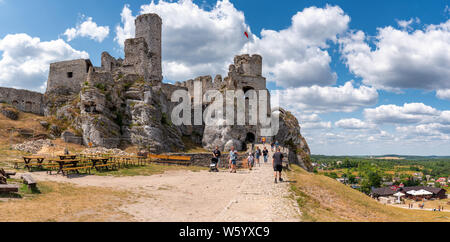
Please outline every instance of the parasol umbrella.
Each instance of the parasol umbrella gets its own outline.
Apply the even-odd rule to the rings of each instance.
[[[393,195],[397,197],[398,197],[398,203],[402,202],[401,201],[400,198],[403,196],[405,196],[405,194],[401,192],[398,192]]]
[[[422,189],[418,191],[417,190],[416,195],[430,195],[434,194],[430,192],[423,189]]]
[[[417,194],[417,191],[413,190],[409,191],[406,193],[414,196],[418,195]]]

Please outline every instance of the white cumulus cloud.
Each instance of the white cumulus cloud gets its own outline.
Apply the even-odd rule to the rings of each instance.
[[[379,28],[374,43],[375,47],[373,50],[368,43],[368,37],[361,31],[354,32],[345,38],[341,39],[342,46],[341,51],[344,56],[349,69],[356,75],[362,77],[364,83],[382,89],[396,91],[408,88],[427,89],[425,90],[450,89],[450,41],[450,20],[437,25],[429,25],[422,29],[418,29],[414,31],[409,31],[405,29],[397,29],[391,26]],[[403,23],[404,27],[409,27],[408,23]]]
[[[45,84],[48,77],[49,63],[60,61],[71,59],[90,58],[87,52],[75,50],[71,46],[61,39],[49,41],[41,41],[39,38],[30,36],[22,33],[22,34],[7,35],[2,39],[0,39],[0,51],[3,52],[0,61],[0,86],[28,89],[42,92],[45,91]]]
[[[109,26],[98,26],[97,23],[93,22],[93,21],[92,17],[88,17],[82,16],[83,22],[76,25],[76,27],[67,29],[64,34],[66,36],[68,41],[72,41],[74,39],[78,37],[87,37],[98,42],[103,42],[103,41],[109,34],[109,30],[110,32]]]
[[[437,90],[436,95],[438,98],[446,100],[450,100],[450,89],[444,89],[442,90]]]
[[[298,112],[313,112],[317,113],[330,112],[353,112],[360,108],[376,104],[378,100],[378,94],[377,89],[365,86],[356,87],[355,88],[351,82],[347,82],[344,86],[332,87],[328,86],[324,87],[317,86],[292,88],[283,90],[277,90],[273,91],[274,100],[279,100],[279,104],[284,107],[287,107]]]
[[[371,129],[376,128],[376,125],[365,122],[359,119],[353,118],[349,118],[351,119],[342,119],[336,122],[335,125],[340,128],[353,130],[367,129]]]
[[[428,106],[422,103],[406,103],[402,106],[392,105],[383,105],[376,108],[370,109],[365,109],[364,112],[365,118],[370,121],[376,123],[404,124],[420,123],[426,122],[430,122],[438,118],[441,113],[440,111],[430,106]]]
[[[331,58],[326,49],[328,48],[328,41],[337,41],[337,36],[347,30],[350,19],[340,7],[327,5],[325,8],[309,7],[298,13],[292,17],[292,22],[289,28],[278,31],[264,29],[261,33],[261,38],[255,37],[253,42],[248,44],[251,52],[260,53],[264,58],[264,71],[269,80],[276,81],[278,86],[286,87],[312,86],[315,85],[322,86],[335,84],[338,75],[332,71],[330,67]]]
[[[327,41],[337,41],[337,36],[347,30],[350,19],[340,7],[330,6],[323,8],[309,7],[293,16],[291,26],[280,31],[265,29],[261,32],[261,37],[254,35],[246,23],[244,13],[238,10],[227,0],[219,0],[215,6],[210,9],[203,9],[190,0],[182,1],[160,1],[141,6],[140,14],[147,13],[157,13],[163,20],[163,73],[166,79],[174,81],[186,80],[201,75],[225,74],[235,55],[249,52],[263,55],[264,75],[271,81],[276,81],[278,86],[287,87],[293,87],[317,85],[322,86],[336,83],[337,76],[330,67],[331,58],[327,51],[328,46]],[[125,6],[121,14],[122,23],[116,27],[116,42],[123,47],[125,39],[134,37],[134,17],[128,5]],[[250,36],[250,42],[245,37],[243,32],[248,32]]]

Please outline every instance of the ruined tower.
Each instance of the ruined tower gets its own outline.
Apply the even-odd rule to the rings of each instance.
[[[145,14],[137,17],[135,21],[135,39],[144,38],[147,45],[148,50],[149,66],[149,74],[151,79],[157,79],[162,80],[162,23],[162,19],[156,14]]]

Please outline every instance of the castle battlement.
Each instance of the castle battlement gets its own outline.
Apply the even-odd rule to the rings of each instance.
[[[234,58],[234,68],[237,72],[238,73],[242,75],[254,76],[258,76],[258,77],[262,76],[262,58],[261,56],[256,54],[251,56],[249,54],[245,54],[243,55],[239,55]]]

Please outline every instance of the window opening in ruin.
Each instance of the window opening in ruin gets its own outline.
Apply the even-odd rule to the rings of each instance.
[[[243,88],[244,96],[248,91],[252,90],[255,90],[253,87],[247,86]],[[247,96],[246,95],[245,100],[249,100],[249,97]]]
[[[68,72],[67,75],[68,78],[72,78],[73,76],[73,72]]]

